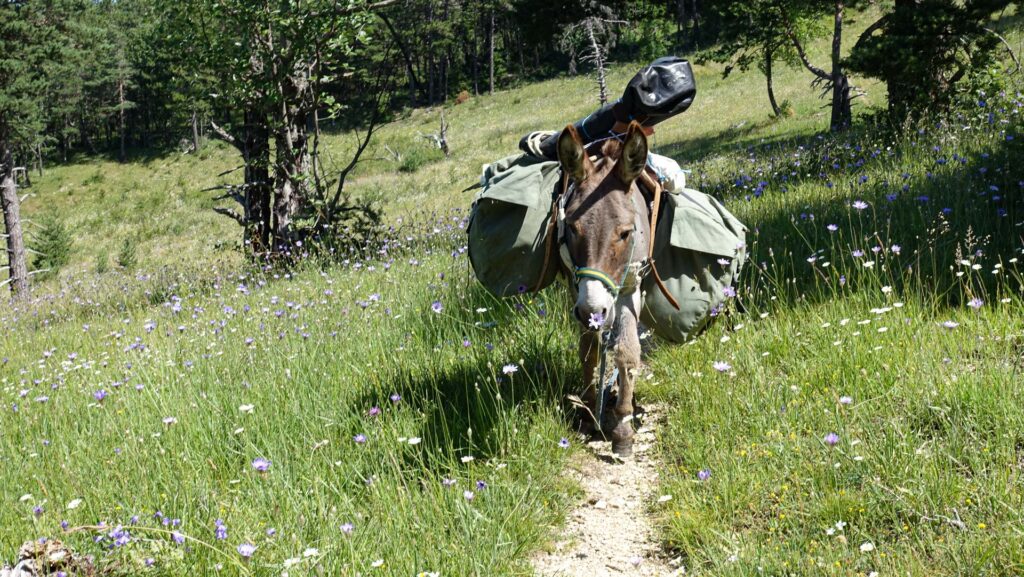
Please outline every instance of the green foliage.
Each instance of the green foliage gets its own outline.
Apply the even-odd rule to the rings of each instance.
[[[109,252],[105,248],[97,252],[94,269],[96,274],[101,275],[109,271]]]
[[[44,278],[56,276],[60,269],[69,263],[72,255],[72,236],[64,222],[54,212],[47,212],[40,216],[37,221],[39,228],[30,247],[37,253],[33,258],[32,265],[35,270],[42,271],[37,277]]]
[[[134,236],[126,236],[123,241],[117,256],[117,263],[122,269],[129,270],[135,269],[138,263],[137,256],[137,242]]]
[[[619,39],[618,46],[631,56],[633,60],[648,62],[671,53],[672,45],[672,37],[667,32],[676,25],[668,15],[668,7],[650,2],[646,0],[635,0],[628,5],[625,11],[626,18],[629,24],[623,27]]]
[[[440,150],[433,146],[420,145],[411,147],[401,155],[398,165],[397,170],[402,173],[410,173],[415,172],[429,163],[436,162],[443,159],[444,157]]]
[[[887,83],[891,120],[898,123],[907,118],[945,111],[954,100],[958,91],[974,92],[985,80],[999,39],[991,28],[993,14],[1000,14],[1014,2],[1010,0],[967,0],[963,2],[949,2],[945,0],[897,0],[892,8],[859,39],[849,58],[850,68],[864,75],[881,79]]]

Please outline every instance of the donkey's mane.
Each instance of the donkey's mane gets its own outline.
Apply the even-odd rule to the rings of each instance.
[[[618,140],[614,138],[610,138],[602,144],[599,154],[600,157],[612,160],[616,160],[621,156],[622,148],[622,143]]]

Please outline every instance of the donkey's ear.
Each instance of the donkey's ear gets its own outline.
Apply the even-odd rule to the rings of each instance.
[[[575,127],[570,124],[560,134],[557,143],[558,158],[563,170],[577,182],[583,181],[593,170],[593,165],[587,154],[583,143]]]
[[[616,165],[617,174],[624,183],[631,183],[641,174],[645,167],[648,155],[648,143],[641,125],[633,120],[628,127],[623,146],[621,155]]]

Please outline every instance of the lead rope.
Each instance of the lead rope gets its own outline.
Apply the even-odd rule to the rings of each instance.
[[[610,396],[610,391],[619,376],[619,367],[614,367],[611,376],[606,379],[607,365],[607,359],[612,348],[617,341],[621,319],[621,315],[617,315],[610,331],[602,331],[598,333],[600,358],[599,379],[600,385],[597,390],[596,407],[596,413],[595,417],[597,430],[604,436],[602,425],[606,396]],[[633,268],[632,264],[636,243],[636,237],[639,232],[634,225],[634,232],[631,236],[631,243],[628,260],[622,277],[615,292],[617,302],[619,295],[619,289],[625,285],[627,279]],[[635,212],[637,208],[635,196],[630,196]],[[632,290],[639,290],[637,286]],[[604,332],[608,333],[607,338]]]

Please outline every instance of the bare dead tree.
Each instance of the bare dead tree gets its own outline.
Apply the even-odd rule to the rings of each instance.
[[[616,26],[627,24],[627,21],[617,20],[611,12],[606,10],[605,17],[590,16],[566,28],[559,41],[559,47],[570,56],[570,72],[576,74],[576,61],[589,63],[594,67],[599,99],[602,106],[608,102],[607,75],[607,53],[614,46],[617,39]]]
[[[0,142],[0,208],[2,208],[6,232],[4,236],[8,258],[8,280],[0,282],[0,286],[9,284],[14,298],[26,298],[29,293],[29,276],[27,262],[27,253],[25,245],[20,212],[21,200],[18,195],[16,180],[14,174],[13,154],[6,142]]]

